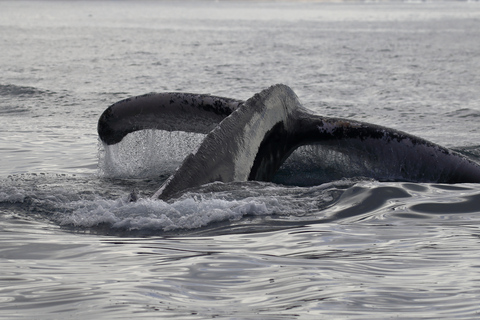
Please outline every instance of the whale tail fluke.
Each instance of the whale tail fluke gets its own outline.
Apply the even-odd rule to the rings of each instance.
[[[101,139],[107,144],[119,143],[127,133],[145,129],[194,132],[207,134],[196,152],[187,156],[174,174],[168,178],[152,198],[166,200],[188,189],[215,181],[226,182],[254,180],[271,181],[286,159],[299,147],[313,144],[340,156],[340,165],[351,167],[355,174],[355,168],[361,168],[361,175],[383,181],[405,181],[453,183],[464,182],[480,182],[480,165],[455,152],[436,144],[403,132],[380,126],[352,120],[315,115],[302,106],[293,90],[279,83],[264,90],[246,101],[203,95],[173,93],[151,94],[125,100],[110,106],[100,117],[98,131]],[[318,170],[322,170],[323,159],[319,159]]]

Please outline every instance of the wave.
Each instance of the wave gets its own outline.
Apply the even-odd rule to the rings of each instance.
[[[21,106],[15,105],[10,105],[4,106],[0,105],[0,114],[5,115],[12,115],[16,114],[29,112],[29,109]]]
[[[189,190],[178,199],[168,201],[154,200],[146,196],[159,185],[157,180],[116,180],[59,175],[22,175],[0,180],[0,213],[30,219],[39,219],[60,226],[67,231],[126,236],[179,235],[202,235],[262,232],[322,223],[362,223],[415,224],[426,219],[434,221],[471,219],[479,214],[480,190],[476,184],[445,185],[441,184],[393,183],[384,183],[368,180],[345,179],[311,187],[287,186],[263,182],[213,183]],[[129,194],[134,186],[143,188],[137,201],[132,203]]]
[[[41,90],[39,89],[34,87],[26,86],[19,86],[11,84],[0,84],[0,96],[24,97],[25,97],[37,95],[41,95],[50,92],[48,91]]]
[[[27,98],[37,98],[42,96],[46,94],[51,94],[51,92],[38,89],[38,88],[26,86],[19,86],[11,84],[0,84],[0,97],[7,97],[4,103],[0,103],[0,115],[13,115],[26,113],[30,111],[30,108],[23,105],[19,105],[12,101],[16,101],[16,99]]]
[[[178,199],[166,202],[145,197],[149,190],[158,187],[157,181],[91,179],[84,177],[53,175],[20,175],[0,181],[0,212],[28,217],[35,217],[47,220],[73,231],[110,233],[133,235],[149,235],[168,232],[177,233],[190,230],[217,228],[219,224],[235,229],[241,226],[251,230],[262,229],[269,227],[256,219],[266,219],[280,223],[316,219],[315,215],[336,200],[343,189],[353,184],[350,180],[310,188],[288,187],[278,186],[271,183],[255,182],[233,183],[214,183],[191,190]],[[142,188],[143,192],[135,202],[130,201],[129,193],[134,185]],[[269,228],[279,228],[271,224]]]

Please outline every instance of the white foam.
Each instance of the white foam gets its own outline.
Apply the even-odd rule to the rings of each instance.
[[[1,190],[0,191],[0,203],[4,202],[11,203],[23,203],[25,198],[27,195],[25,191],[21,189],[14,187],[2,186]]]
[[[130,202],[128,187],[80,177],[75,177],[48,175],[42,176],[28,175],[0,181],[0,203],[8,211],[22,213],[26,216],[41,215],[59,225],[86,230],[130,231],[151,234],[155,232],[198,229],[220,222],[243,224],[244,218],[266,217],[270,221],[277,220],[288,221],[307,218],[317,215],[337,198],[337,191],[349,186],[353,182],[343,181],[308,188],[296,187],[289,187],[263,182],[212,183],[187,192],[177,199],[167,202],[140,197],[136,202]]]
[[[91,201],[82,200],[70,203],[71,207],[77,207],[70,213],[58,214],[56,218],[61,225],[71,225],[75,227],[89,228],[104,224],[114,228],[120,228],[126,230],[139,230],[150,229],[167,231],[178,229],[190,229],[199,228],[218,221],[236,221],[247,215],[267,215],[275,212],[275,201],[263,201],[253,198],[232,201],[221,199],[199,199],[194,197],[179,200],[170,204],[159,200],[140,199],[136,202],[129,202],[125,199],[108,200],[98,199]]]

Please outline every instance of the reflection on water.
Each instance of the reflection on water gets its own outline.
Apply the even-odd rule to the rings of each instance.
[[[2,215],[0,238],[2,315],[8,317],[18,316],[18,306],[22,305],[22,314],[50,314],[67,312],[73,316],[115,318],[134,312],[138,318],[163,317],[190,318],[195,319],[199,317],[290,318],[300,315],[327,314],[336,318],[384,318],[389,315],[409,318],[434,317],[441,313],[446,318],[468,318],[479,311],[476,300],[480,292],[480,271],[477,252],[480,241],[478,198],[480,194],[476,185],[450,185],[396,183],[361,182],[350,186],[323,188],[340,194],[329,199],[335,202],[306,214],[304,209],[296,211],[302,202],[291,201],[296,197],[306,202],[311,188],[297,188],[268,185],[249,185],[243,192],[248,200],[254,193],[259,203],[273,194],[283,206],[257,220],[249,215],[234,219],[224,225],[212,225],[178,235],[152,236],[144,238],[114,237],[103,235],[83,234],[90,229],[64,229],[39,210],[42,219],[21,211],[28,200],[3,202],[3,211],[18,213]],[[208,200],[233,197],[241,202],[241,197],[234,193],[242,187],[212,185],[209,197],[203,201],[208,206]],[[445,205],[445,211],[428,212],[433,204]],[[68,201],[69,195],[65,193],[53,201]],[[113,192],[119,186],[111,185]]]
[[[472,304],[480,292],[478,260],[479,231],[474,221],[457,219],[457,215],[441,218],[432,215],[429,223],[402,218],[389,219],[392,208],[387,205],[373,217],[362,221],[308,225],[294,229],[247,234],[221,235],[209,237],[153,238],[142,239],[114,238],[65,233],[54,226],[39,222],[20,223],[10,220],[2,235],[2,247],[8,247],[5,241],[15,241],[26,244],[16,250],[2,249],[2,314],[7,317],[18,314],[18,304],[26,314],[64,312],[83,317],[109,314],[107,318],[121,317],[124,312],[136,312],[138,317],[166,317],[191,318],[216,316],[254,318],[271,318],[324,313],[340,317],[354,316],[374,318],[383,318],[387,315],[400,315],[407,318],[430,317],[440,313],[461,318],[478,312],[477,304]],[[10,232],[15,232],[16,239],[11,239]],[[77,308],[82,305],[90,308]]]

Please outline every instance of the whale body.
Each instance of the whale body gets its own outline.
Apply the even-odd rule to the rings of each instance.
[[[246,101],[208,95],[184,93],[163,93],[149,94],[124,100],[114,104],[105,110],[98,121],[98,132],[101,140],[108,145],[118,143],[129,133],[139,130],[150,129],[202,133],[207,134],[196,152],[187,156],[176,172],[167,179],[153,197],[165,200],[180,194],[190,188],[217,181],[226,182],[254,180],[271,181],[281,166],[296,149],[302,146],[315,145],[345,155],[347,159],[355,159],[367,168],[370,177],[378,180],[453,183],[480,183],[480,165],[458,153],[418,137],[390,128],[358,121],[316,115],[302,105],[293,90],[279,83],[264,90]],[[384,170],[377,169],[380,162]]]

